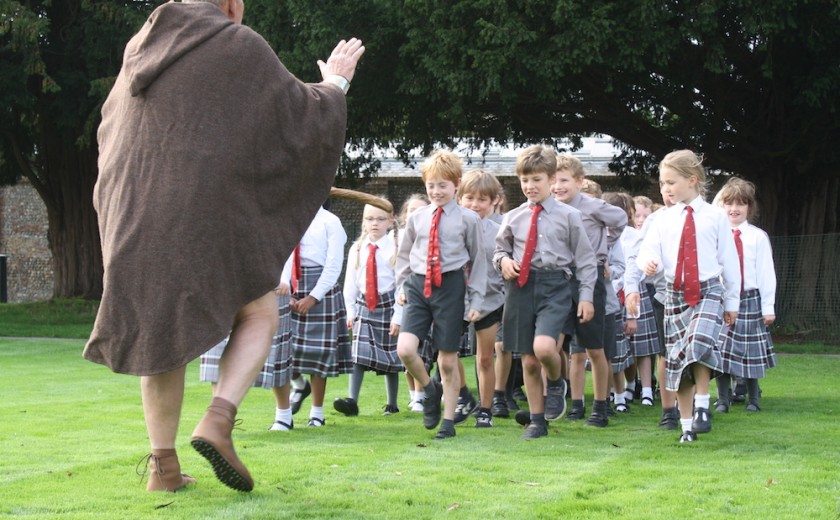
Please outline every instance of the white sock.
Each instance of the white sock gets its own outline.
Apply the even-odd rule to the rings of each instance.
[[[614,401],[616,405],[621,404],[626,404],[626,400],[624,395],[624,391],[619,393],[615,393],[614,400]]]
[[[302,390],[305,388],[306,384],[306,380],[302,375],[297,378],[298,379],[292,379],[291,384],[292,388],[298,390]]]
[[[409,390],[410,397],[410,401],[414,402],[415,401],[417,400],[416,396],[416,392],[413,390]]]
[[[421,402],[424,398],[425,400],[425,391],[421,390],[415,392],[415,401]]]
[[[626,383],[626,391],[628,391],[632,393],[635,391],[636,385],[636,381],[634,380]]]
[[[682,431],[685,432],[691,431],[692,427],[692,422],[693,422],[691,418],[687,419],[680,419],[680,422],[682,427]]]
[[[309,418],[317,418],[323,420],[324,416],[323,407],[321,407],[311,406]]]
[[[699,394],[695,394],[694,399],[694,404],[695,408],[703,408],[708,409],[710,401],[710,395],[708,394],[703,395]]]
[[[642,389],[642,397],[647,397],[653,399],[653,392],[652,387],[647,387],[643,386]]]
[[[292,411],[291,407],[284,409],[276,408],[275,415],[275,421],[282,422],[286,424],[292,424]]]

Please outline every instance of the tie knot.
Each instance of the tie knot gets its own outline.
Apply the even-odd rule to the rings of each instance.
[[[375,252],[378,246],[377,245],[373,243],[369,243],[368,247],[370,252]]]
[[[538,203],[536,204],[532,204],[530,207],[531,210],[536,213],[540,212],[543,208],[544,207],[540,204]]]
[[[694,208],[689,205],[687,205],[686,208],[687,213],[690,215],[693,213],[694,209]]]
[[[733,233],[735,237],[740,237],[741,233],[742,232],[738,229],[733,229]]]

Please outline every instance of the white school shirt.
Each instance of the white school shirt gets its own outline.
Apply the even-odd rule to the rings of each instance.
[[[309,294],[318,301],[322,301],[327,292],[338,283],[342,271],[344,255],[344,246],[347,240],[347,236],[339,218],[324,208],[320,208],[300,242],[300,250],[301,266],[310,267],[322,266],[323,270],[316,285]],[[291,279],[292,253],[284,266],[281,276],[281,281],[290,284]]]
[[[744,260],[744,290],[758,289],[761,297],[762,315],[776,315],[774,310],[776,287],[776,278],[771,245],[767,233],[754,225],[745,222],[734,228],[741,231],[741,240],[743,244]],[[734,233],[732,237],[734,245]]]
[[[376,253],[377,281],[377,289],[380,294],[395,293],[395,271],[392,262],[395,257],[395,245],[392,234],[388,233],[373,243],[368,235],[359,243],[352,245],[348,253],[347,266],[344,282],[343,293],[348,320],[354,320],[356,308],[355,303],[358,296],[364,298],[367,278],[367,263],[369,255],[369,244],[374,243],[377,247]],[[390,323],[401,324],[402,306],[395,303]]]
[[[699,277],[701,282],[722,276],[725,293],[724,306],[726,311],[737,312],[740,306],[740,289],[741,281],[739,261],[728,219],[722,208],[710,205],[699,196],[690,202],[694,211]],[[664,211],[652,224],[644,238],[637,259],[637,266],[642,270],[651,259],[658,263],[657,271],[663,271],[668,282],[674,283],[680,241],[686,216],[686,204],[678,203]]]

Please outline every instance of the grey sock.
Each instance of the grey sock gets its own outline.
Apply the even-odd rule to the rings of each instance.
[[[758,379],[746,379],[747,390],[749,397],[749,403],[757,405],[759,404],[759,388]]]
[[[388,405],[396,408],[397,406],[399,379],[399,373],[387,373],[385,376],[386,387],[387,403]]]
[[[358,403],[358,398],[364,377],[364,370],[362,366],[357,364],[353,366],[353,371],[350,375],[349,382],[349,397]]]
[[[572,400],[572,408],[575,409],[584,409],[585,407],[583,399],[579,399],[581,400]]]
[[[546,426],[546,422],[545,418],[544,413],[531,413],[530,416],[531,422],[540,425]]]
[[[729,404],[731,397],[731,379],[729,374],[723,374],[716,379],[718,393],[717,391],[719,401],[724,404]]]
[[[450,431],[454,432],[455,431],[455,427],[454,420],[447,419],[443,419],[441,425],[440,430],[445,431]]]

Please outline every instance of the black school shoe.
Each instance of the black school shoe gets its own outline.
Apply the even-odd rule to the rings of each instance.
[[[687,432],[683,432],[680,437],[679,442],[681,444],[687,443],[691,443],[697,441],[697,434],[691,430]]]
[[[425,397],[423,400],[423,423],[425,428],[430,430],[436,428],[441,419],[441,406],[442,386],[439,382],[435,381],[433,383],[435,391],[433,396],[427,392]]]
[[[346,416],[357,416],[359,412],[359,409],[356,401],[351,398],[336,398],[333,403],[334,409],[339,412]]]
[[[676,407],[670,408],[663,409],[663,414],[661,419],[659,423],[659,427],[668,430],[675,430],[679,429],[680,425],[679,420],[679,413]]]
[[[519,425],[523,426],[527,426],[530,422],[530,412],[527,410],[519,410],[515,415],[515,420]]]
[[[297,413],[300,409],[303,402],[311,393],[311,386],[309,381],[305,379],[306,383],[304,388],[299,390],[294,388],[290,398],[292,411],[293,415]]]
[[[450,430],[441,429],[437,433],[434,438],[436,440],[440,440],[452,438],[456,437],[456,433],[454,429]]]
[[[499,417],[506,418],[510,416],[510,411],[505,398],[503,397],[494,396],[492,403],[491,409],[491,413],[493,417]]]
[[[471,393],[468,398],[459,397],[456,407],[454,421],[455,424],[459,424],[465,421],[475,409],[477,411],[478,405],[473,395]]]
[[[399,412],[400,411],[398,407],[387,404],[383,407],[383,411],[382,415],[384,416],[388,416]]]
[[[535,439],[546,436],[548,435],[547,426],[543,424],[538,424],[531,422],[526,428],[525,432],[519,437],[526,440],[530,439]]]
[[[609,423],[609,420],[605,412],[593,411],[589,418],[585,421],[584,426],[592,426],[602,428],[607,427]]]
[[[692,428],[692,432],[697,434],[710,432],[712,428],[711,417],[708,408],[695,408],[693,417]]]
[[[493,420],[492,416],[489,412],[483,411],[479,411],[476,416],[476,428],[486,428],[493,427]]]
[[[568,413],[566,417],[567,420],[580,420],[584,418],[586,413],[585,406],[581,407],[576,407],[573,405]]]
[[[547,421],[554,421],[563,417],[566,412],[566,387],[565,380],[560,379],[559,384],[552,386],[550,384],[547,388],[547,393],[545,397],[545,417]]]

